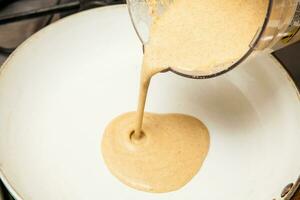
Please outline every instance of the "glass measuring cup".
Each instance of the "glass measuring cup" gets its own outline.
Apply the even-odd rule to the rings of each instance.
[[[190,78],[200,79],[203,78],[211,78],[225,73],[234,68],[250,56],[253,56],[262,51],[272,52],[279,49],[294,43],[300,40],[300,0],[268,0],[269,2],[268,8],[266,14],[265,20],[262,26],[258,29],[256,34],[249,46],[248,51],[240,58],[234,62],[221,65],[222,66],[216,66],[216,71],[210,74],[204,74],[201,72],[192,72],[179,69],[180,68],[170,67],[169,70],[177,74]],[[143,44],[147,44],[149,36],[149,27],[150,27],[152,18],[149,11],[147,0],[127,0],[128,7],[132,22],[137,33]],[[159,13],[162,14],[167,7],[167,5],[162,3],[158,0],[156,7]]]

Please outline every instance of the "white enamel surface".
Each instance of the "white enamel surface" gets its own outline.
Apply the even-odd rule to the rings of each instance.
[[[179,191],[165,194],[153,194],[137,191],[122,184],[108,172],[100,153],[100,143],[103,131],[108,122],[120,113],[135,110],[137,101],[138,82],[142,53],[140,43],[132,27],[126,8],[122,5],[84,12],[60,21],[36,34],[19,48],[4,66],[0,76],[0,170],[2,178],[16,196],[25,200],[81,200],[85,199],[160,200],[190,200],[194,199],[217,200],[269,200],[278,196],[285,185],[295,180],[300,173],[299,143],[300,139],[300,104],[295,87],[279,64],[268,55],[263,55],[254,60],[248,61],[238,68],[223,76],[208,80],[191,80],[169,73],[159,75],[154,78],[150,89],[146,110],[159,113],[174,112],[193,115],[203,120],[210,130],[211,140],[210,151],[202,169],[192,181]]]

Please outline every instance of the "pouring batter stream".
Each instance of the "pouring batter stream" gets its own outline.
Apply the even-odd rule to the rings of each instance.
[[[180,114],[164,114],[144,113],[146,98],[151,79],[154,75],[171,67],[180,68],[184,70],[192,70],[202,71],[207,74],[213,73],[216,66],[222,63],[232,62],[240,57],[248,50],[248,46],[265,17],[268,1],[263,0],[175,0],[162,15],[156,17],[151,26],[149,43],[145,47],[145,52],[141,74],[139,100],[137,112],[126,113],[114,119],[107,127],[104,134],[102,144],[102,151],[103,157],[111,173],[124,183],[136,189],[151,192],[167,192],[177,190],[189,182],[200,169],[207,155],[209,147],[209,136],[207,127],[199,120],[191,116]]]

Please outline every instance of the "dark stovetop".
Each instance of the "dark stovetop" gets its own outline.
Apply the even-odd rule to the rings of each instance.
[[[296,83],[296,84],[298,87],[299,90],[300,88],[300,42],[298,42],[298,43],[281,50],[278,51],[274,53],[275,57],[283,64],[290,73],[290,74]]]

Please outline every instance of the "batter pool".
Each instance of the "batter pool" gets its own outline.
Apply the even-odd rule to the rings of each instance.
[[[190,181],[200,168],[208,152],[209,142],[208,130],[202,122],[195,118],[190,116],[179,114],[169,114],[161,115],[159,114],[145,113],[143,125],[143,133],[140,139],[135,139],[132,134],[135,128],[136,120],[136,112],[130,112],[122,115],[114,119],[106,128],[102,143],[102,151],[104,159],[111,173],[117,177],[122,182],[132,187],[143,191],[152,192],[167,192],[176,190],[180,188]]]

